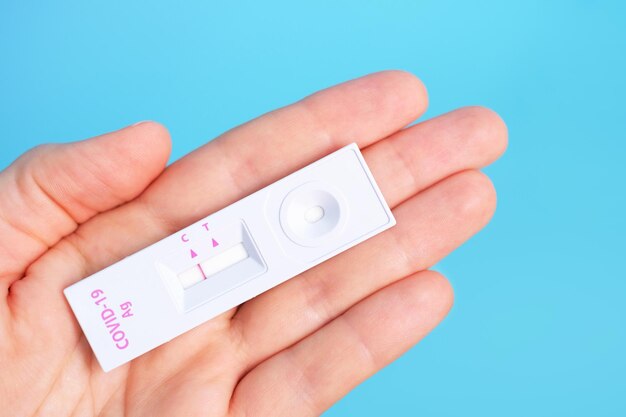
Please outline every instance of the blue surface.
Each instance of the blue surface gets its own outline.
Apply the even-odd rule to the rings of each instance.
[[[619,1],[373,1],[315,2],[313,7],[294,2],[172,2],[168,4],[151,1],[63,2],[0,1],[0,166],[4,166],[28,148],[42,142],[84,138],[144,119],[161,120],[172,132],[176,158],[232,126],[333,83],[380,69],[403,68],[418,74],[429,88],[431,103],[428,117],[468,104],[484,104],[497,110],[509,124],[511,141],[507,155],[488,171],[499,190],[499,211],[487,229],[439,265],[456,286],[456,305],[448,319],[426,341],[357,389],[328,412],[327,416],[626,416],[626,277],[624,272],[626,119],[626,7]]]

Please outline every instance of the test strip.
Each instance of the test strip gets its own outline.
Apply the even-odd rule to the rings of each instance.
[[[208,278],[248,258],[249,255],[243,243],[239,243],[230,248],[200,263],[199,265],[204,274],[205,278]]]
[[[178,278],[183,288],[186,289],[196,284],[202,282],[206,278],[204,272],[199,264],[193,266],[185,271],[178,274]]]
[[[351,144],[130,256],[65,289],[65,295],[102,368],[107,371],[125,363],[228,310],[311,268],[394,225],[395,220],[357,146]],[[207,199],[212,188],[207,187]]]

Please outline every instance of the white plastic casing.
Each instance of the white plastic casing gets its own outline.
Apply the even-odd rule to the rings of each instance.
[[[395,225],[395,220],[356,145],[351,144],[124,259],[65,289],[64,293],[102,368],[107,371],[125,363],[226,311],[266,291],[341,252]]]

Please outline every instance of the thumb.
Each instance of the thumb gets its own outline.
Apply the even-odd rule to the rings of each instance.
[[[62,238],[75,230],[78,225],[99,213],[110,209],[136,197],[161,173],[167,162],[171,146],[169,136],[165,128],[155,122],[144,122],[114,132],[79,142],[39,146],[23,155],[5,170],[0,173],[0,254],[0,289],[4,294],[11,283],[22,276],[26,267]]]

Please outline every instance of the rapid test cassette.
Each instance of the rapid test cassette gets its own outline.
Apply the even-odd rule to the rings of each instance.
[[[107,371],[125,363],[228,310],[315,266],[349,248],[395,225],[395,220],[357,146],[351,144],[193,224],[65,289],[64,293],[102,368]]]

